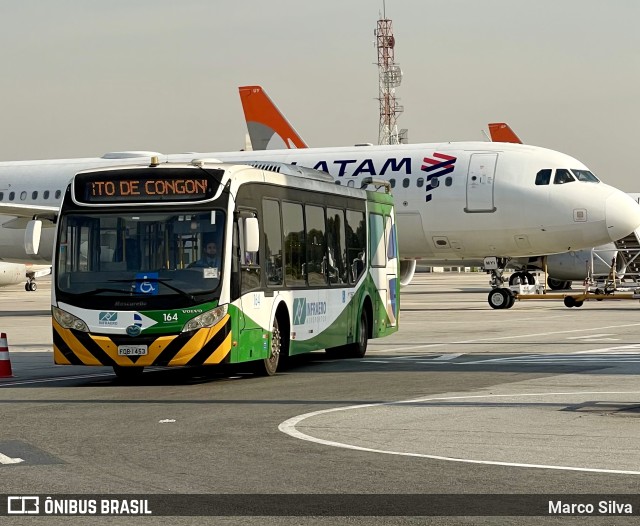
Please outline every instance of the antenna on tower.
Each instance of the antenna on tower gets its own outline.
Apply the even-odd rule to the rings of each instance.
[[[402,77],[402,71],[396,63],[394,54],[395,42],[391,20],[386,18],[386,6],[383,0],[383,11],[382,18],[377,21],[377,28],[375,32],[378,56],[379,90],[379,127],[378,144],[398,144],[407,142],[407,129],[398,131],[397,122],[397,116],[404,111],[403,106],[399,105],[395,93],[395,88],[401,85]]]

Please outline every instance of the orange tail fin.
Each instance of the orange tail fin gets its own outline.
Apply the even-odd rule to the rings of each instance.
[[[491,138],[492,142],[496,142],[517,143],[522,144],[522,140],[515,134],[508,124],[504,123],[488,123],[489,131]]]
[[[239,91],[247,126],[253,149],[258,150],[285,148],[307,148],[308,146],[277,108],[260,86],[239,86]]]

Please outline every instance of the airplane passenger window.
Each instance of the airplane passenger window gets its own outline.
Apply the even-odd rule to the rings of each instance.
[[[0,200],[1,202],[4,198],[4,193],[2,192],[0,192]]]
[[[49,197],[49,193],[50,193],[47,189],[45,192],[44,190],[43,197],[44,199],[48,199]]]
[[[61,190],[57,190],[55,193],[55,198],[58,199],[61,197]]]
[[[424,184],[424,177],[423,179],[422,177],[417,179],[417,187],[421,188]]]
[[[389,181],[391,188],[395,188],[396,180],[392,178],[392,179],[389,180]]]
[[[587,170],[573,169],[571,171],[579,181],[586,182],[593,182],[597,183],[601,181],[591,172]]]
[[[15,192],[10,192],[9,196],[9,200],[12,201],[14,200],[15,196]]]
[[[37,191],[33,191],[32,194],[32,198],[33,200],[37,199],[38,192]]]
[[[437,188],[439,185],[439,181],[438,177],[433,177],[430,182],[431,186],[431,188]]]
[[[402,184],[404,188],[408,188],[410,184],[410,180],[408,178],[404,178],[402,182]]]
[[[554,180],[554,184],[562,184],[571,182],[575,181],[575,179],[568,169],[556,169],[556,172]]]
[[[27,196],[27,192],[26,191],[22,191],[20,195],[20,200],[25,200]]]
[[[452,177],[449,176],[445,178],[445,185],[448,187],[452,185]]]
[[[548,185],[550,182],[552,169],[543,169],[538,172],[536,176],[535,184],[538,185]]]

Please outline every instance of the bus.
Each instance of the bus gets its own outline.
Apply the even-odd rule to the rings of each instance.
[[[252,369],[270,377],[288,357],[322,349],[334,356],[363,357],[370,339],[386,336],[398,330],[399,296],[399,265],[393,200],[388,189],[358,189],[337,184],[327,173],[279,163],[227,164],[209,160],[195,160],[189,163],[160,163],[153,157],[150,164],[98,169],[77,173],[67,188],[57,220],[53,262],[52,303],[54,362],[61,365],[111,366],[118,377],[129,378],[139,375],[146,366],[195,366],[252,362]]]

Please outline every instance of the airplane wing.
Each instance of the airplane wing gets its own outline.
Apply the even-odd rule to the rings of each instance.
[[[262,150],[288,148],[307,148],[308,146],[277,108],[260,86],[244,86],[238,88],[253,150]]]
[[[27,221],[36,217],[42,219],[48,219],[53,221],[59,212],[59,207],[55,206],[48,206],[12,203],[0,203],[0,216],[9,216],[15,218],[1,223],[3,228],[25,228]]]
[[[491,138],[492,142],[498,142],[515,143],[522,144],[522,140],[515,134],[508,124],[504,123],[489,123],[488,125]]]

